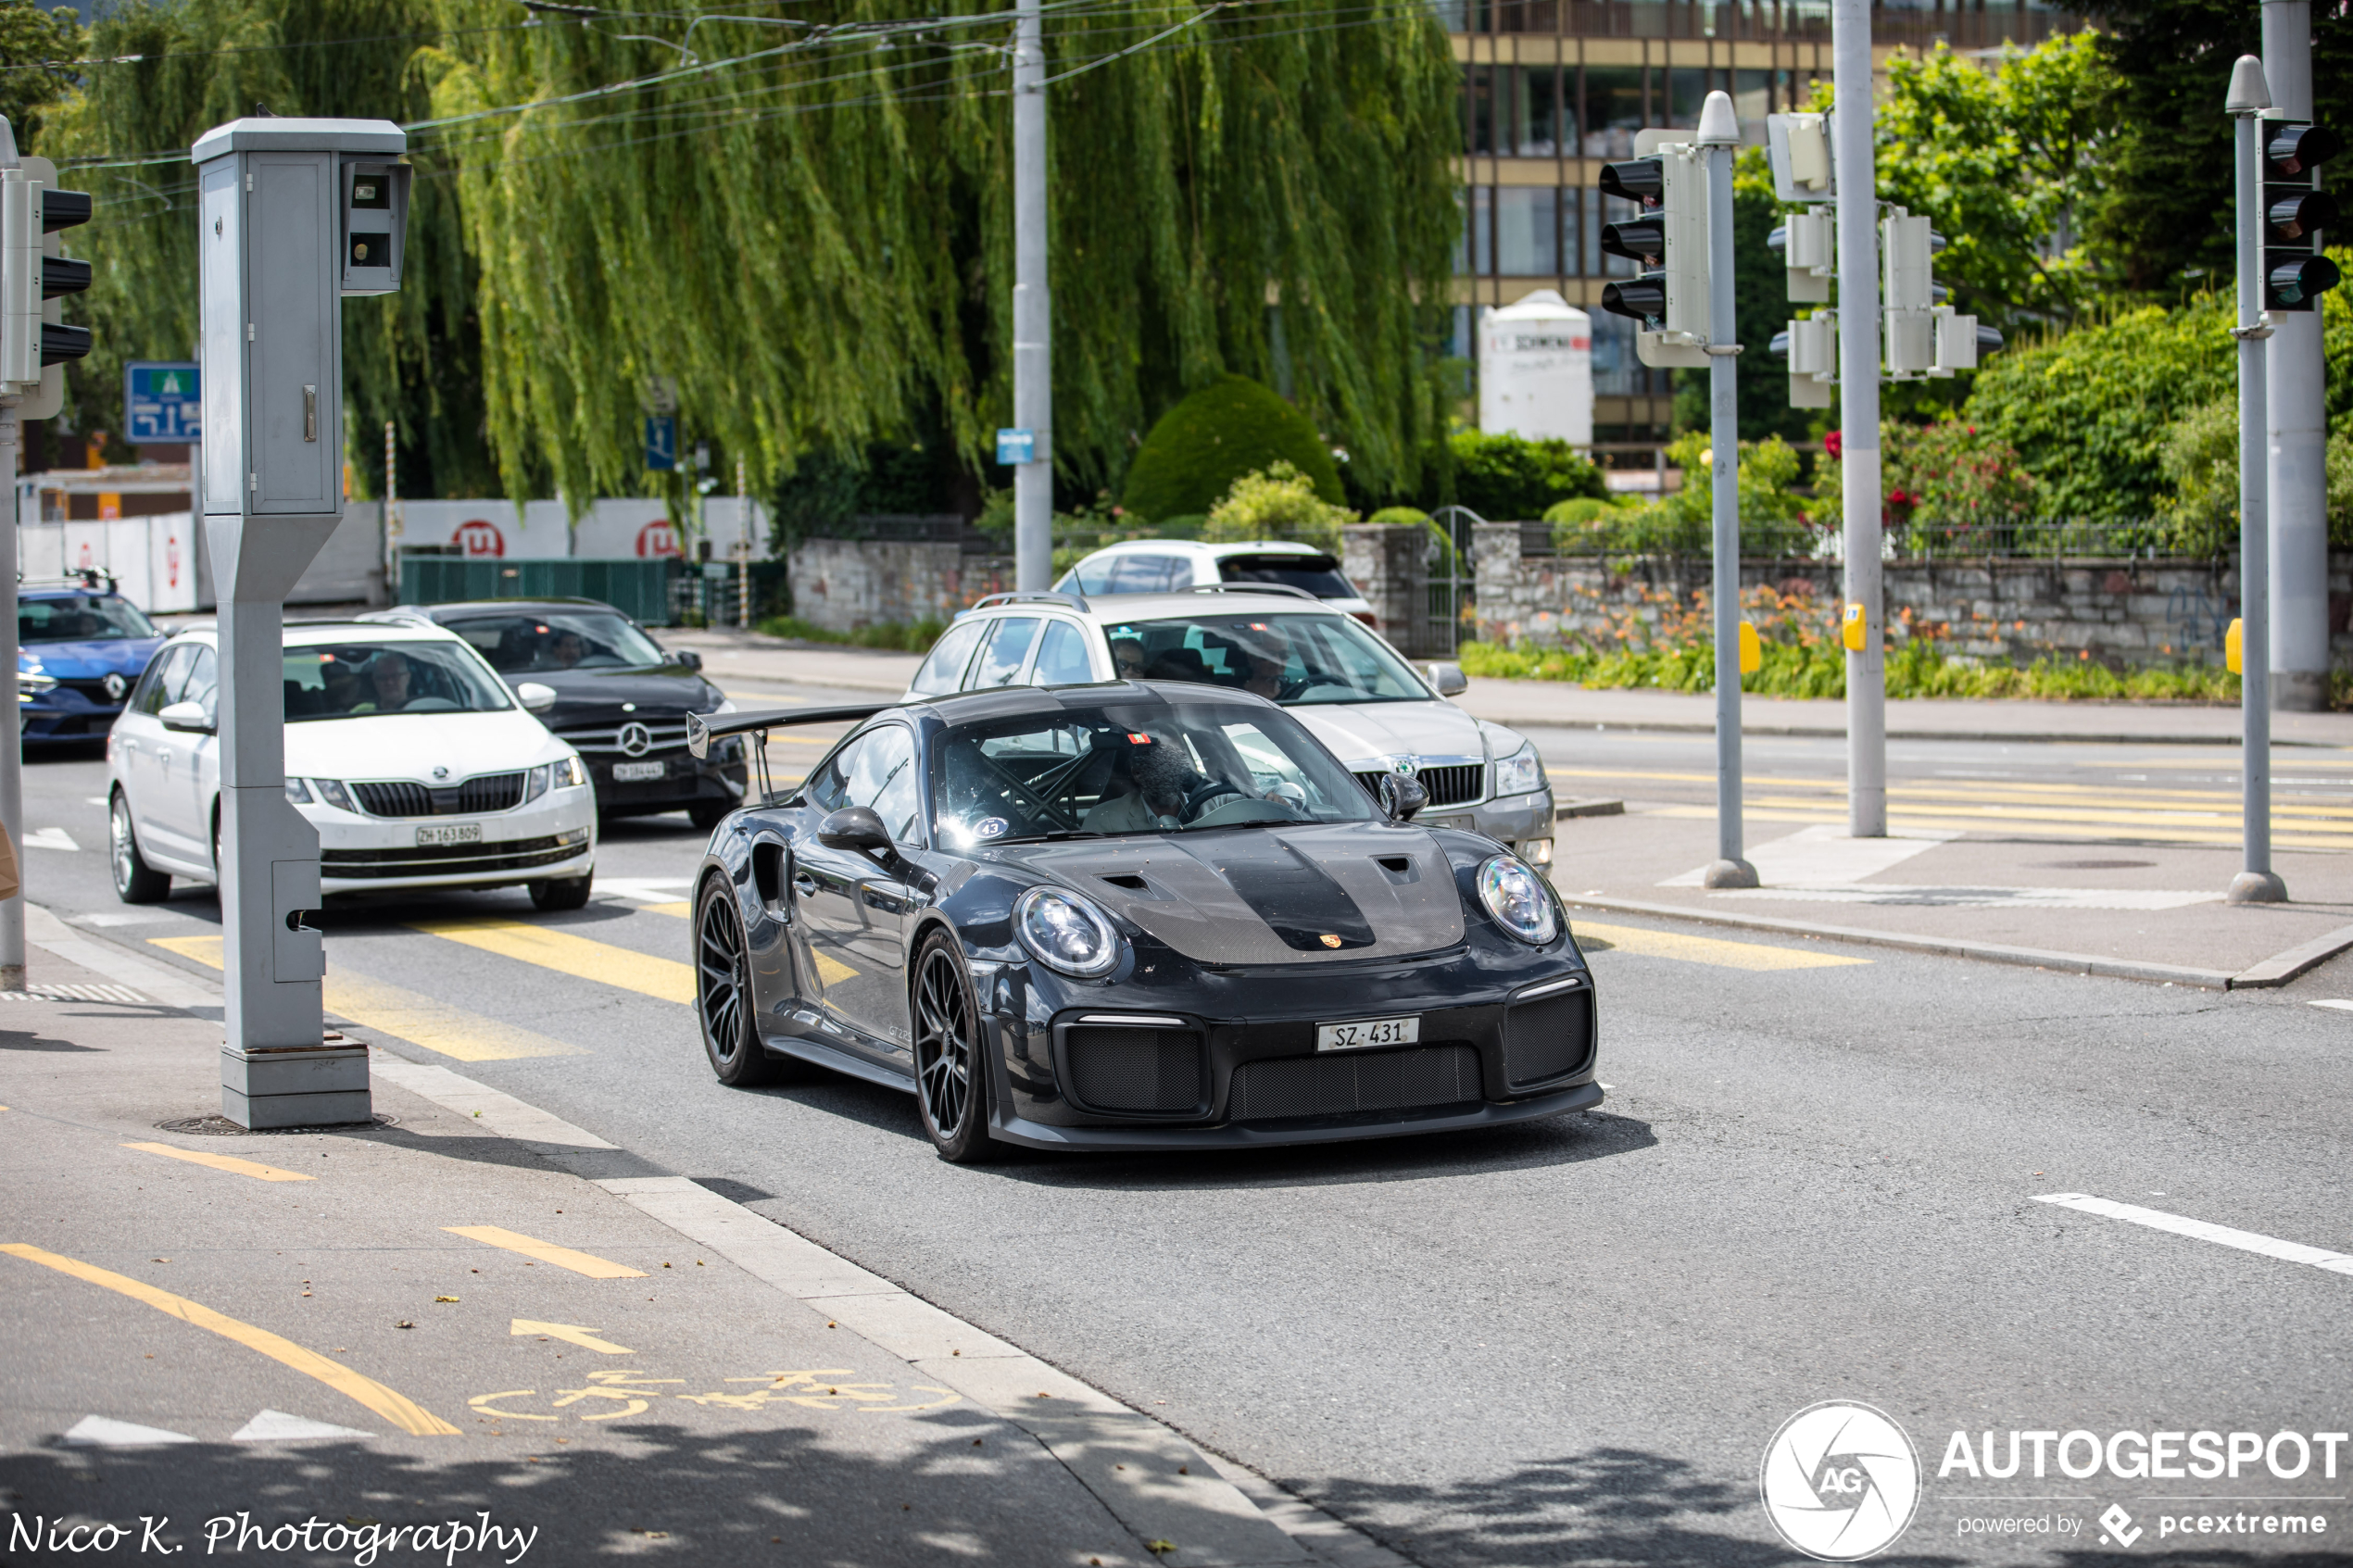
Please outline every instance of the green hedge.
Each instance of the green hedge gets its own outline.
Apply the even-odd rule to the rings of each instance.
[[[1317,495],[1327,503],[1341,504],[1346,497],[1333,456],[1311,421],[1272,389],[1244,377],[1230,374],[1184,398],[1151,428],[1129,469],[1122,499],[1125,509],[1145,521],[1207,514],[1240,477],[1287,460],[1310,480]]]

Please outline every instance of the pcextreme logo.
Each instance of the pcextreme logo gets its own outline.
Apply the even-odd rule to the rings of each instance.
[[[1920,1496],[1920,1464],[1908,1436],[1889,1416],[1867,1404],[1832,1400],[1806,1407],[1783,1424],[1767,1448],[1760,1473],[1760,1498],[1768,1520],[1789,1546],[1808,1557],[1826,1562],[1854,1562],[1872,1556],[1895,1541],[1910,1524]]]

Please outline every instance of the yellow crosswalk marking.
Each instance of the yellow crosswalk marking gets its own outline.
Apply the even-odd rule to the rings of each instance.
[[[690,900],[676,901],[637,906],[639,912],[648,912],[683,918],[691,916],[693,906]]]
[[[585,979],[636,991],[673,1002],[691,1005],[696,996],[695,973],[689,963],[658,958],[549,927],[503,920],[441,920],[415,922],[412,928],[502,956]]]
[[[838,985],[857,977],[860,972],[857,969],[825,953],[816,951],[813,955],[815,967],[822,981],[827,985]],[[640,911],[685,917],[691,915],[693,906],[689,900],[672,903],[638,906]]]
[[[1871,960],[1806,949],[1696,936],[1580,920],[1573,922],[1572,929],[1579,936],[1592,936],[1608,943],[1614,949],[1642,955],[1751,971],[1769,971],[1864,965]]]
[[[496,1226],[447,1226],[445,1231],[519,1253],[594,1278],[646,1278],[645,1273],[587,1253],[552,1244]]]
[[[471,1061],[500,1060],[585,1053],[577,1047],[388,984],[331,968],[321,986],[324,1010],[362,1027],[379,1031],[457,1060]],[[216,969],[223,966],[223,937],[215,935],[148,938],[149,942]]]
[[[174,1159],[269,1182],[293,1182],[316,1180],[311,1175],[289,1172],[264,1164],[220,1154],[186,1149],[157,1142],[123,1143],[124,1148]]]
[[[228,1317],[196,1302],[94,1265],[25,1244],[3,1244],[0,1250],[121,1294],[267,1356],[346,1395],[406,1432],[419,1436],[459,1436],[460,1429],[434,1416],[398,1392],[280,1336]]]
[[[612,1343],[598,1336],[594,1329],[576,1325],[540,1322],[517,1318],[511,1321],[510,1336],[547,1336],[604,1354],[635,1354],[634,1350]]]

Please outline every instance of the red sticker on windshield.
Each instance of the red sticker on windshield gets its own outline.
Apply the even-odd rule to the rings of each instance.
[[[1153,743],[1150,734],[1136,733],[1130,733],[1127,737],[1131,744],[1141,746],[1148,746]]]

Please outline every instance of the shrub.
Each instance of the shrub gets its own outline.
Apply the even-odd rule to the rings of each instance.
[[[914,623],[869,625],[848,633],[819,627],[794,617],[783,616],[762,620],[756,628],[764,634],[790,640],[920,653],[927,652],[946,629],[945,621],[928,619]]]
[[[1376,510],[1365,520],[1368,523],[1390,526],[1428,526],[1432,521],[1428,513],[1415,508],[1403,506],[1391,506]]]
[[[1279,537],[1301,539],[1334,554],[1340,549],[1340,527],[1356,521],[1356,513],[1325,500],[1309,478],[1290,463],[1277,460],[1263,471],[1253,471],[1238,478],[1207,516],[1202,537],[1213,542],[1253,541]]]
[[[1565,440],[1532,440],[1511,434],[1459,432],[1449,438],[1455,502],[1490,521],[1534,520],[1543,517],[1550,507],[1567,498],[1606,496],[1606,487],[1599,470]]]
[[[2036,483],[2007,441],[1973,424],[1949,418],[1928,424],[1886,423],[1881,435],[1884,520],[1891,528],[1908,521],[1994,533],[2012,529],[2031,517],[2036,505]]]
[[[1332,455],[1311,421],[1269,387],[1238,375],[1227,375],[1185,397],[1152,427],[1129,467],[1123,498],[1124,509],[1145,521],[1208,513],[1244,474],[1265,471],[1277,461],[1290,464],[1322,500],[1338,506],[1346,498]]]

